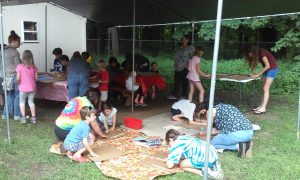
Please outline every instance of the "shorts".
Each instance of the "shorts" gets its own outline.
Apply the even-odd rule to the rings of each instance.
[[[195,85],[201,84],[201,83],[200,79],[199,81],[195,81],[188,79],[189,82]]]
[[[105,102],[107,100],[108,96],[108,91],[100,91],[101,95],[100,96],[100,101]]]
[[[178,109],[175,109],[171,108],[171,113],[173,116],[178,115],[183,113]]]
[[[278,72],[278,68],[274,68],[276,69],[270,69],[265,72],[264,71],[264,75],[266,78],[270,78],[273,79],[277,76]]]
[[[85,147],[82,141],[80,142],[75,144],[65,145],[64,143],[64,147],[66,151],[75,152],[76,152],[84,148],[85,148]]]
[[[65,130],[61,128],[56,125],[55,126],[54,130],[56,137],[57,135],[58,140],[62,142],[63,142],[68,134],[69,134],[70,130]]]

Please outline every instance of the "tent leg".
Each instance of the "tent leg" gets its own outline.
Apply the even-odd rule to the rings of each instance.
[[[217,66],[219,47],[220,38],[221,22],[222,12],[223,4],[223,0],[218,0],[217,16],[216,23],[215,39],[214,46],[213,60],[212,69],[211,82],[210,91],[209,102],[208,123],[206,135],[206,145],[205,158],[204,175],[203,179],[207,179],[208,166],[209,158],[210,143],[212,124],[212,119],[213,119],[212,115],[212,111],[214,100],[215,91],[216,75]]]
[[[298,121],[297,134],[297,138],[299,141],[300,135],[300,85],[299,88],[299,97],[298,110]]]
[[[5,105],[4,107],[6,112],[7,130],[7,138],[9,143],[11,143],[11,135],[10,124],[8,108],[7,93],[6,88],[7,90],[6,83],[5,66],[4,62],[5,60],[4,53],[4,49],[3,32],[3,22],[2,5],[2,0],[0,0],[0,22],[1,26],[0,24],[1,31],[0,29],[1,46],[1,53],[2,61],[3,77],[4,87],[5,101]]]
[[[136,6],[136,0],[133,0],[133,25],[132,29],[133,27],[132,36],[132,51],[133,65],[132,69],[133,73],[135,69],[135,34],[136,36],[135,27],[135,22],[136,14],[135,10]],[[134,78],[132,78],[132,90],[131,97],[132,95],[131,99],[132,97],[132,112],[134,112],[134,90],[133,90],[134,88],[133,87],[136,79]]]

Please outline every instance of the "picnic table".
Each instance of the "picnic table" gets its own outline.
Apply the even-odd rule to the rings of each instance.
[[[247,83],[252,83],[252,96],[251,100],[252,108],[253,108],[254,89],[254,84],[255,80],[261,79],[259,78],[254,78],[249,76],[249,75],[231,74],[217,74],[216,77],[217,80],[221,81],[230,82],[239,83],[239,105],[242,99],[242,87]],[[209,78],[203,78],[206,79],[211,79]]]
[[[47,73],[39,73],[37,81],[37,85],[36,98],[48,100],[59,101],[64,102],[68,102],[69,100],[68,95],[67,82],[65,77],[57,77]]]

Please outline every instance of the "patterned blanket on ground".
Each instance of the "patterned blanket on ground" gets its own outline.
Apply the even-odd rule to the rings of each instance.
[[[117,158],[112,159],[105,161],[99,162],[95,162],[97,166],[104,175],[120,179],[152,179],[158,176],[166,175],[175,173],[183,171],[180,168],[168,169],[164,167],[164,164],[161,158],[154,154],[156,154],[168,151],[167,146],[149,147],[145,147],[136,145],[132,139],[142,135],[140,133],[127,131],[123,136],[105,141],[107,143],[113,147],[121,151],[123,155]],[[143,163],[144,160],[149,158],[153,159],[153,164],[149,163]],[[100,145],[105,142],[98,141],[96,145]],[[154,163],[160,161],[156,164]]]

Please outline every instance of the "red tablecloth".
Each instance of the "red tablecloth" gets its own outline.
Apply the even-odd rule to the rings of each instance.
[[[144,93],[147,93],[149,87],[150,89],[152,86],[156,86],[159,90],[162,90],[166,88],[166,83],[163,77],[158,74],[156,74],[152,73],[154,74],[141,75],[137,75],[136,79],[137,83],[141,85]],[[121,87],[125,87],[125,79],[124,75],[119,74],[114,77],[113,81],[118,83]]]
[[[45,83],[41,82],[37,82],[37,85],[36,98],[44,99],[48,100],[59,101],[68,102],[69,100],[68,96],[67,81],[57,81],[59,82]]]

